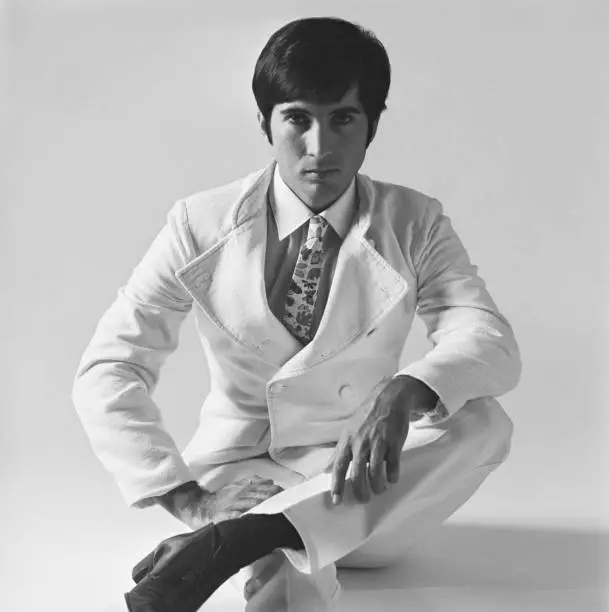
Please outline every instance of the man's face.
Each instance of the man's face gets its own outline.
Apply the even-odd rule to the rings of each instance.
[[[313,211],[321,212],[340,197],[360,168],[365,158],[368,129],[368,120],[358,97],[357,88],[353,88],[339,101],[329,104],[316,104],[304,101],[293,101],[275,105],[270,118],[270,128],[275,158],[282,178],[294,193]]]

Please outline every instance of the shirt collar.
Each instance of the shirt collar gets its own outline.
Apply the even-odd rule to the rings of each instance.
[[[279,172],[278,166],[276,163],[272,184],[270,201],[276,224],[279,240],[282,240],[293,232],[315,215],[294,193],[283,180]],[[349,186],[337,200],[320,214],[332,227],[342,240],[350,227],[353,217],[355,201],[355,176]]]

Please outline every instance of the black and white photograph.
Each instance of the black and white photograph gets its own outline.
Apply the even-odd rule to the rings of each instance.
[[[307,2],[166,0],[0,0],[0,236],[2,268],[2,379],[8,387],[2,412],[2,557],[0,609],[11,612],[609,612],[609,3],[599,0],[311,0]]]

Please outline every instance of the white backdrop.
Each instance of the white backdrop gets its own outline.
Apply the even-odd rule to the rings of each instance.
[[[335,14],[372,28],[389,50],[393,75],[388,105],[362,171],[375,178],[407,185],[440,198],[497,303],[515,327],[525,368],[520,386],[501,401],[516,424],[512,457],[454,518],[479,523],[594,530],[609,527],[607,342],[609,103],[606,36],[609,29],[607,4],[599,1],[439,1],[311,2],[209,3],[190,1],[13,1],[1,5],[0,177],[2,288],[2,488],[1,523],[8,555],[2,558],[8,587],[23,592],[32,561],[49,563],[38,589],[51,588],[67,573],[94,593],[90,554],[111,551],[123,575],[142,551],[180,525],[160,510],[130,511],[92,452],[68,397],[75,369],[96,324],[163,223],[169,207],[181,196],[233,180],[268,163],[271,152],[257,125],[250,85],[255,58],[271,33],[292,18]],[[180,348],[168,361],[155,397],[180,448],[192,433],[209,378],[191,317],[182,331]],[[404,363],[428,349],[420,323],[405,348]]]

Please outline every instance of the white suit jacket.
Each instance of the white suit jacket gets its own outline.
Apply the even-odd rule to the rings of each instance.
[[[167,221],[99,323],[79,365],[71,396],[92,446],[102,464],[112,474],[129,506],[144,507],[153,502],[149,499],[194,478],[206,466],[267,453],[276,461],[310,478],[325,468],[344,426],[355,413],[369,407],[385,383],[397,373],[413,375],[434,390],[451,415],[470,399],[504,394],[515,386],[520,376],[520,356],[511,327],[498,310],[438,202],[411,189],[374,180],[360,173],[356,178],[358,208],[354,222],[340,248],[328,301],[316,336],[304,349],[270,311],[264,283],[267,195],[275,163],[233,183],[179,200],[169,211]],[[160,412],[152,397],[164,359],[177,348],[180,326],[192,308],[210,372],[210,390],[201,408],[199,426],[182,454],[161,423]],[[422,358],[398,372],[399,359],[416,311],[424,319],[433,348]]]

